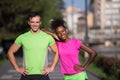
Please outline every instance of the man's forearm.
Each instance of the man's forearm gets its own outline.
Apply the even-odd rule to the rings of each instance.
[[[20,47],[21,46],[19,46],[14,43],[10,48],[8,51],[8,57],[11,63],[16,70],[18,69],[18,66],[14,55],[18,50]]]
[[[59,58],[58,53],[55,53],[51,66],[51,68],[53,71],[56,65],[57,65],[58,61]]]
[[[18,67],[14,54],[14,53],[8,53],[8,57],[12,65],[15,69],[16,71]]]

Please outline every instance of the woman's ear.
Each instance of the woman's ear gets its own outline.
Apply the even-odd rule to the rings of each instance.
[[[69,30],[67,28],[66,30],[67,34]]]

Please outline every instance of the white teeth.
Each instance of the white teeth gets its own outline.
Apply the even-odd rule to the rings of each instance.
[[[64,38],[66,36],[61,36]]]
[[[33,27],[35,29],[38,27]]]

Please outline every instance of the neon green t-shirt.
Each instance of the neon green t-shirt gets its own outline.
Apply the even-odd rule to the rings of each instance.
[[[38,34],[33,34],[29,31],[30,32],[27,32],[23,34],[20,35],[20,37],[19,35],[15,41],[16,44],[23,47],[24,51],[25,62],[25,66],[28,70],[28,73],[31,74],[42,74],[42,71],[44,67],[46,58],[47,51],[49,46],[53,45],[54,43],[55,45],[55,40],[49,35],[42,31]]]

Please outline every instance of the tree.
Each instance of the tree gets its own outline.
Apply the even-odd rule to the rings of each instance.
[[[90,4],[91,6],[94,2],[94,0],[90,0]]]
[[[43,19],[42,24],[43,27],[49,27],[49,20],[52,18],[56,17],[60,17],[62,16],[59,8],[57,5],[64,6],[62,3],[62,5],[60,4],[64,1],[62,0],[0,0],[0,31],[8,33],[8,32],[10,33],[19,32],[23,32],[27,30],[28,28],[26,20],[26,15],[27,15],[32,11],[36,11],[40,12]]]

